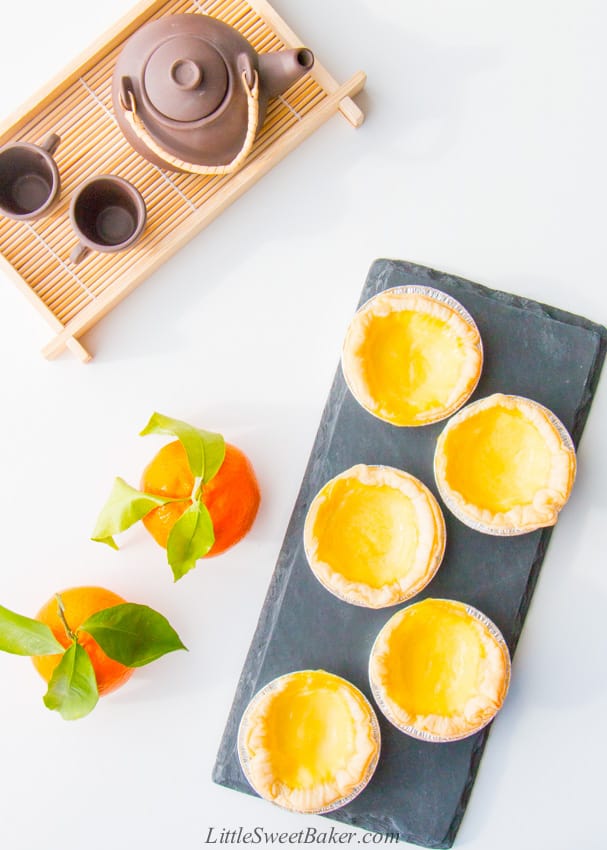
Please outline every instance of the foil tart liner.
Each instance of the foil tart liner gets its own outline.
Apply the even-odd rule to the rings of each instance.
[[[480,379],[484,357],[482,339],[476,323],[471,315],[457,300],[445,293],[432,287],[417,285],[407,285],[388,288],[377,293],[360,306],[356,312],[355,316],[368,309],[374,301],[388,294],[401,295],[414,295],[426,297],[452,310],[467,324],[476,330],[478,337],[478,343],[477,348],[481,357],[481,367],[475,382],[470,388],[469,392],[455,404],[443,409],[434,416],[421,423],[415,424],[399,425],[379,415],[365,406],[356,394],[350,383],[347,369],[344,362],[344,353],[350,325],[348,328],[341,353],[341,369],[346,384],[351,394],[361,407],[374,417],[395,427],[421,427],[442,421],[453,414],[462,407],[474,392]]]
[[[249,768],[249,759],[245,742],[245,737],[249,722],[250,715],[260,701],[270,693],[277,690],[285,680],[297,673],[313,673],[318,671],[306,670],[291,671],[272,680],[257,692],[249,703],[243,714],[239,725],[237,737],[237,752],[240,764],[247,781],[260,797],[281,808],[301,814],[325,814],[335,810],[347,804],[360,794],[368,784],[373,776],[379,760],[381,748],[381,735],[380,728],[376,713],[371,704],[364,694],[349,681],[335,674],[330,674],[350,688],[355,690],[368,710],[371,729],[371,734],[375,747],[375,753],[368,765],[364,777],[352,790],[347,796],[338,799],[329,804],[317,809],[303,809],[283,806],[264,796],[257,789],[252,781]]]
[[[400,469],[384,464],[363,464],[371,469],[388,469],[412,478],[423,488],[427,496],[436,521],[435,526],[436,538],[439,544],[429,565],[423,585],[418,584],[406,591],[403,591],[400,597],[385,604],[372,605],[345,593],[340,592],[323,579],[318,573],[313,565],[304,534],[304,550],[308,564],[314,576],[324,588],[334,596],[342,601],[359,607],[377,610],[397,605],[409,600],[424,590],[436,574],[443,560],[446,546],[446,526],[443,512],[435,496],[425,484],[417,477]],[[304,525],[304,530],[307,525],[308,517],[316,499],[328,485],[340,478],[345,477],[351,471],[352,467],[328,480],[315,495],[308,509]]]
[[[525,528],[521,528],[514,526],[497,526],[486,523],[469,516],[458,504],[437,474],[436,469],[436,461],[437,455],[435,450],[434,463],[434,476],[436,485],[442,500],[451,513],[464,524],[474,530],[484,534],[503,537],[518,536],[532,532],[547,526],[541,523]],[[541,411],[557,433],[565,450],[576,456],[575,446],[571,436],[563,424],[550,409],[535,401],[523,396],[512,394],[507,394],[508,398],[521,401]],[[459,417],[485,402],[487,397],[485,397],[465,406],[452,417],[443,429],[436,442],[441,439],[447,430],[451,428],[459,422]]]
[[[419,729],[413,725],[401,724],[393,714],[371,672],[372,663],[380,637],[389,624],[404,611],[415,606],[411,605],[393,615],[384,625],[376,637],[371,650],[369,662],[369,679],[373,696],[382,713],[390,723],[402,732],[418,740],[434,743],[450,743],[470,737],[489,725],[501,709],[501,705],[493,714],[477,726],[466,733],[450,736],[441,736]],[[493,637],[503,654],[506,664],[503,705],[509,687],[511,675],[511,659],[509,650],[501,632],[493,622],[483,613],[474,607],[465,603],[450,599],[438,599],[435,601],[446,602],[461,607],[471,616],[481,623]]]

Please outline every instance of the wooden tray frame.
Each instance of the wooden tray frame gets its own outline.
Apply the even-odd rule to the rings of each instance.
[[[159,169],[134,152],[118,128],[111,106],[111,78],[115,60],[124,41],[146,21],[169,14],[196,12],[213,15],[240,30],[260,52],[305,44],[265,0],[143,0],[61,73],[0,126],[0,146],[21,139],[40,143],[52,131],[63,138],[55,155],[62,178],[62,196],[49,215],[30,222],[17,222],[0,216],[0,269],[13,281],[50,325],[56,335],[41,351],[50,360],[67,348],[84,363],[92,358],[78,338],[321,125],[339,111],[353,127],[361,126],[365,115],[350,98],[362,90],[367,77],[361,70],[340,86],[317,59],[312,72],[269,104],[267,117],[246,165],[233,176],[215,177],[176,174]],[[69,264],[69,254],[77,240],[67,218],[71,193],[89,174],[116,173],[132,181],[144,195],[148,209],[148,224],[143,238],[133,249],[117,254],[92,253],[76,267]]]

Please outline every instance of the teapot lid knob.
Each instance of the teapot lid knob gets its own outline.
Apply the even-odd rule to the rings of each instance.
[[[180,89],[187,91],[196,90],[201,84],[204,77],[204,71],[194,60],[188,59],[177,59],[172,65],[170,69],[170,76],[174,84]]]
[[[196,36],[173,36],[160,44],[152,53],[146,63],[143,79],[145,93],[154,108],[165,117],[178,122],[191,122],[203,119],[215,112],[227,94],[229,79],[229,72],[221,55],[210,42]]]

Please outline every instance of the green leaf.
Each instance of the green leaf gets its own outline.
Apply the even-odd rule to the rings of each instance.
[[[169,497],[163,497],[144,493],[134,489],[121,478],[116,478],[111,493],[99,516],[91,538],[93,541],[105,543],[114,549],[118,548],[112,536],[129,528],[157,507],[176,500]]]
[[[158,413],[154,413],[140,435],[155,434],[167,434],[175,436],[180,440],[187,454],[190,468],[194,476],[202,479],[204,484],[213,478],[221,466],[225,456],[225,442],[223,436],[219,434],[198,429],[180,420],[170,418]]]
[[[182,515],[172,528],[167,541],[167,555],[169,564],[172,568],[175,580],[179,579],[195,566],[197,560],[207,554],[211,548],[215,540],[212,520],[208,510],[202,502],[198,501],[192,504]]]
[[[90,713],[97,703],[98,699],[98,690],[94,670],[90,659],[85,649],[75,641],[66,651],[59,664],[55,669],[49,683],[47,692],[43,699],[45,704],[49,709],[59,711],[64,720],[74,720],[85,716]]]
[[[0,605],[0,650],[19,655],[27,655],[34,656],[59,654],[64,652],[65,648],[57,641],[48,625],[13,612]]]
[[[123,603],[97,612],[87,619],[80,627],[80,631],[85,631],[93,637],[109,657],[129,667],[139,667],[145,665],[170,652],[186,648],[176,632],[165,617],[147,606],[133,603]]]

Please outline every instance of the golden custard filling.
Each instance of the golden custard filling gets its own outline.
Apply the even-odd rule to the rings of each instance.
[[[503,640],[495,635],[485,622],[476,618],[462,603],[446,600],[427,599],[400,612],[384,627],[373,650],[370,670],[372,683],[380,705],[390,720],[402,729],[419,737],[436,737],[442,741],[464,737],[485,725],[501,707],[509,681],[509,656]]]
[[[345,378],[353,394],[364,407],[379,418],[400,426],[422,425],[444,418],[464,403],[475,387],[482,367],[482,346],[476,325],[459,304],[438,291],[427,288],[396,287],[379,294],[361,308],[350,323],[342,354],[342,361]]]
[[[444,408],[449,402],[453,387],[456,383],[464,365],[466,351],[462,340],[443,319],[411,311],[405,310],[383,316],[377,316],[370,321],[364,343],[358,351],[363,364],[363,377],[372,396],[379,401],[377,410],[387,419],[403,418],[411,421],[421,412]]]
[[[392,486],[365,486],[357,478],[346,478],[336,482],[330,497],[320,508],[317,515],[315,531],[319,538],[318,557],[327,563],[335,570],[355,582],[363,582],[374,588],[399,579],[410,570],[413,560],[418,540],[414,509],[410,498]]]
[[[444,448],[447,457],[446,480],[450,487],[458,491],[466,500],[495,512],[505,512],[518,505],[531,504],[538,491],[548,486],[551,470],[551,453],[545,441],[535,425],[523,416],[520,410],[496,407],[482,411],[462,424],[460,428],[452,430],[447,437]]]
[[[304,544],[308,561],[315,575],[328,590],[346,601],[369,607],[382,607],[402,601],[422,589],[433,576],[441,561],[445,543],[444,519],[435,498],[420,481],[407,473],[393,468],[360,464],[335,477],[324,486],[312,502],[304,527]]]
[[[482,667],[486,654],[481,635],[459,609],[434,606],[431,610],[425,609],[418,610],[402,620],[391,636],[388,651],[399,655],[398,660],[389,671],[386,681],[386,692],[389,697],[405,707],[413,715],[439,714],[450,717],[459,713],[471,697],[476,693],[480,683]]]
[[[440,493],[447,505],[459,519],[480,531],[497,534],[518,534],[554,524],[560,510],[569,498],[575,475],[576,465],[575,451],[570,436],[553,413],[537,403],[521,397],[495,394],[469,405],[451,419],[438,439],[435,456],[435,476]]]
[[[271,769],[276,780],[294,788],[308,788],[331,779],[337,771],[345,768],[354,751],[356,737],[352,715],[339,687],[328,676],[318,682],[318,676],[316,681],[294,680],[273,700],[267,719],[266,741],[270,754]]]
[[[281,677],[268,685],[252,701],[243,717],[239,737],[239,753],[245,775],[261,796],[289,809],[305,812],[316,812],[341,805],[363,788],[375,768],[379,754],[379,728],[373,711],[363,695],[352,685],[339,677],[321,670],[313,671],[300,671]]]

